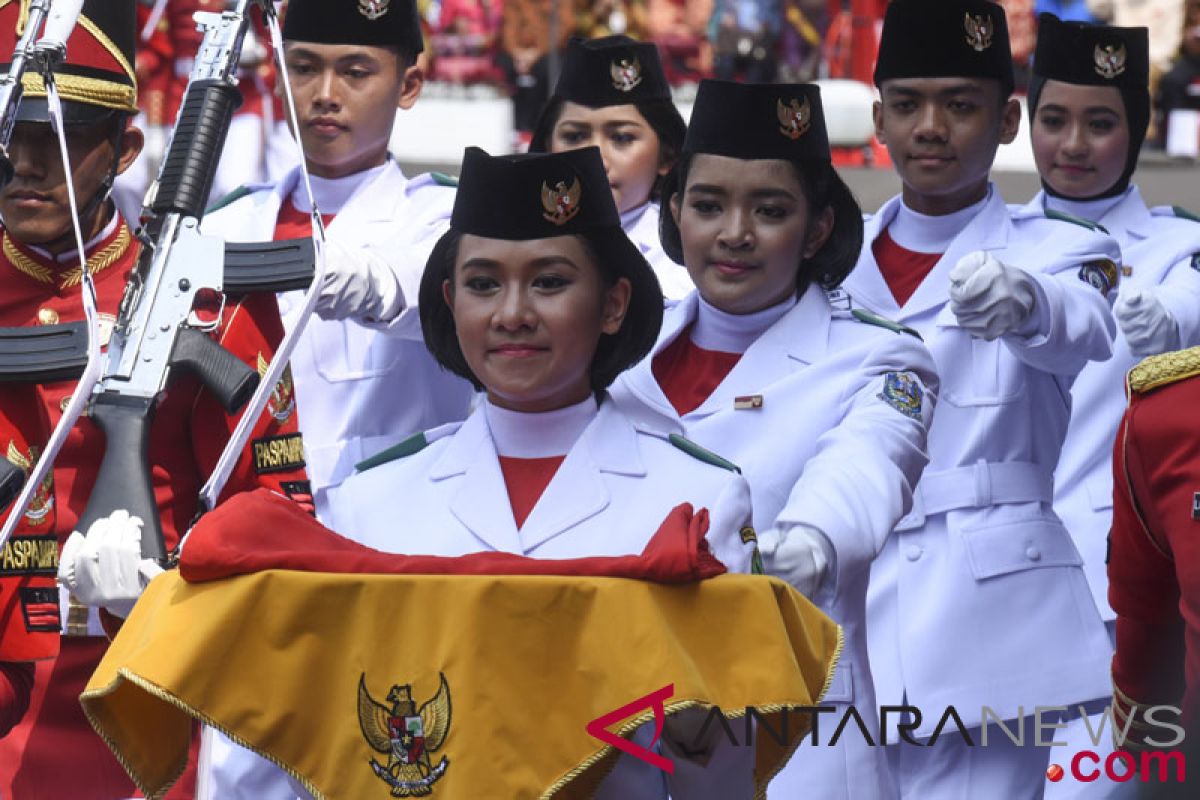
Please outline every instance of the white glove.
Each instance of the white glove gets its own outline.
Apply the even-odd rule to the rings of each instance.
[[[385,321],[394,318],[404,306],[404,299],[397,277],[383,261],[364,248],[350,248],[330,239],[325,246],[326,268],[315,309],[318,316],[326,320],[363,319],[369,321]]]
[[[1172,315],[1152,291],[1131,290],[1119,294],[1112,310],[1134,356],[1143,357],[1180,349],[1180,338],[1176,322]]]
[[[127,616],[151,579],[163,571],[155,560],[141,558],[141,530],[144,520],[132,516],[125,510],[117,510],[108,517],[97,520],[90,527],[85,537],[77,531],[71,533],[61,553],[57,582],[79,600],[89,605],[103,607],[121,617]]]
[[[819,591],[830,570],[830,564],[833,559],[833,549],[826,536],[815,527],[798,524],[783,528],[773,527],[758,535],[758,545],[765,571],[784,580],[810,599]]]
[[[990,341],[1009,333],[1017,332],[1029,318],[1034,308],[1036,294],[1031,277],[1023,270],[1005,265],[986,252],[976,251],[961,258],[950,272],[950,304],[960,326],[974,336]]]

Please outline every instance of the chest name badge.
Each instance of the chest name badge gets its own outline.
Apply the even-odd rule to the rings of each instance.
[[[747,410],[762,409],[764,402],[763,396],[759,394],[754,395],[740,396],[734,398],[734,410]]]

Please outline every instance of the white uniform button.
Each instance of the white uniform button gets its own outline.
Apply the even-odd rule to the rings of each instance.
[[[919,560],[923,552],[922,548],[916,544],[907,545],[905,554],[907,559],[912,562]]]
[[[1034,546],[1028,546],[1025,552],[1026,557],[1033,561],[1038,561],[1041,557],[1040,549]]]

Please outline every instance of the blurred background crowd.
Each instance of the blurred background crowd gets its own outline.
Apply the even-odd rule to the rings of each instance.
[[[836,80],[861,84],[858,92],[843,95],[868,126],[875,53],[887,0],[418,0],[427,47],[421,58],[427,79],[423,97],[443,100],[454,108],[431,121],[422,117],[419,137],[406,133],[397,157],[437,165],[439,159],[422,153],[422,140],[453,137],[456,128],[472,127],[471,140],[494,152],[523,150],[555,79],[562,49],[571,36],[595,37],[621,33],[656,44],[684,115],[700,79],[710,77],[754,82]],[[1147,147],[1175,158],[1200,158],[1200,0],[998,0],[1006,11],[1018,73],[1017,90],[1023,92],[1036,37],[1037,14],[1048,10],[1061,18],[1149,27],[1154,112]],[[149,132],[148,148],[139,168],[123,178],[127,204],[133,206],[157,168],[155,156],[165,145],[200,39],[191,18],[195,11],[220,11],[227,0],[141,0],[142,41],[138,58],[143,128]],[[286,127],[266,30],[246,50],[241,88],[245,99],[231,131],[214,196],[249,182],[273,180],[292,165],[296,157]],[[884,149],[870,146],[846,148],[837,162],[844,166],[888,166]],[[502,123],[493,111],[503,104]],[[412,130],[398,124],[398,133]]]

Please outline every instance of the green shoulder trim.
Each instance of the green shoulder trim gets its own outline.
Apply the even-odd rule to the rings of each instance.
[[[1175,217],[1189,220],[1195,222],[1200,222],[1200,217],[1187,209],[1177,205],[1174,205],[1170,207],[1173,212]]]
[[[1092,230],[1108,234],[1108,230],[1098,223],[1090,221],[1080,217],[1056,210],[1046,209],[1045,214],[1046,218],[1067,222]]]
[[[429,442],[424,432],[420,432],[356,464],[356,471],[363,472],[392,461],[407,457],[419,452],[428,446]]]
[[[671,444],[680,450],[703,462],[740,474],[741,470],[738,466],[681,435],[672,433],[668,438]]]
[[[444,173],[435,171],[430,173],[431,177],[435,183],[441,186],[452,187],[456,188],[459,184],[458,178]]]
[[[864,323],[881,327],[896,333],[905,333],[913,336],[920,340],[924,341],[920,334],[914,329],[861,308],[855,308],[850,311],[854,318]]]
[[[253,190],[249,186],[242,185],[237,188],[216,201],[206,210],[206,214],[215,212],[252,193]]]

